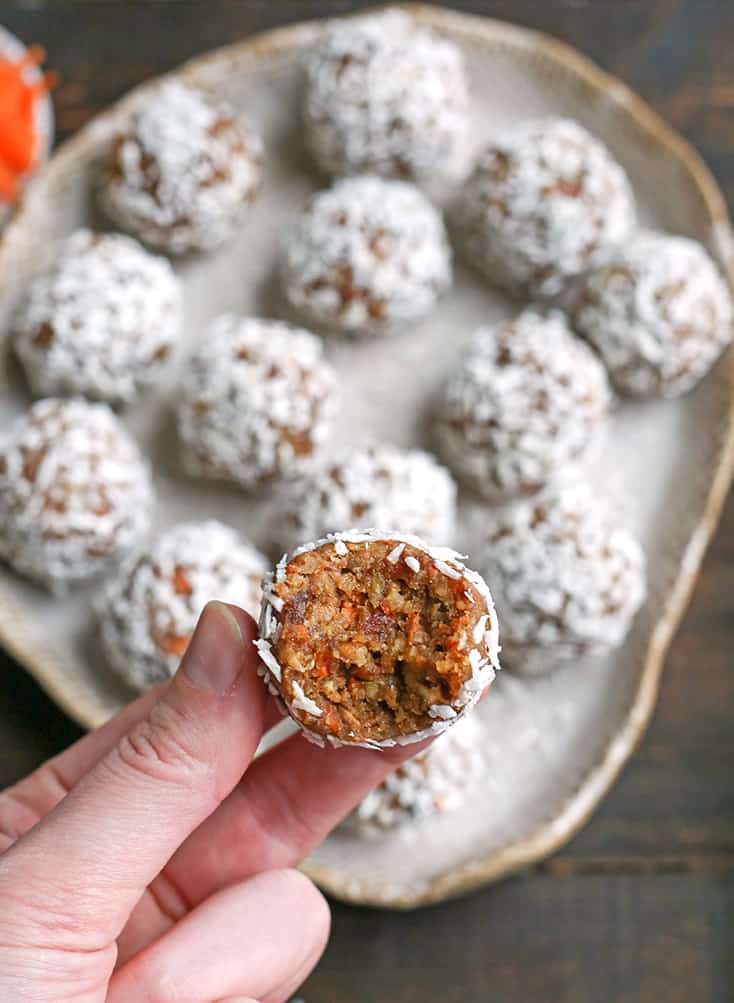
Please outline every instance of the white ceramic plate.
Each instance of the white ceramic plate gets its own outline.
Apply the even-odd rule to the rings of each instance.
[[[54,127],[53,105],[50,97],[46,93],[35,104],[37,133],[40,138],[39,163],[47,159],[53,141]],[[14,59],[21,59],[27,49],[20,40],[5,29],[0,26],[0,54]],[[40,80],[43,70],[32,66],[28,71],[28,78],[32,81]],[[0,228],[12,211],[6,206],[0,205]]]
[[[624,406],[613,419],[610,441],[594,473],[603,490],[629,498],[626,514],[642,535],[649,560],[650,598],[625,646],[605,661],[578,665],[544,680],[522,681],[503,673],[478,711],[485,727],[486,778],[470,804],[455,814],[428,822],[416,838],[398,834],[363,843],[341,833],[328,838],[304,866],[332,894],[355,902],[407,907],[434,901],[491,880],[552,852],[584,822],[632,751],[652,711],[665,651],[683,610],[730,481],[734,454],[732,353],[728,353],[692,395],[676,402]],[[601,136],[630,173],[644,222],[701,239],[731,275],[733,241],[722,196],[699,157],[628,89],[558,42],[509,25],[418,6],[414,16],[457,41],[465,51],[472,76],[476,141],[516,119],[552,113],[573,116]],[[198,59],[179,72],[185,78],[233,101],[264,133],[268,155],[264,189],[240,238],[218,254],[177,264],[186,286],[187,344],[197,341],[205,320],[226,309],[269,314],[279,311],[272,275],[276,242],[283,224],[321,182],[302,151],[298,112],[301,52],[324,30],[321,23],[286,28]],[[398,338],[361,345],[330,344],[328,352],[345,380],[345,410],[339,437],[352,442],[384,438],[407,444],[423,442],[425,415],[432,395],[475,324],[512,313],[511,305],[459,266],[454,289],[429,320]],[[0,635],[4,643],[72,716],[90,727],[103,721],[130,696],[107,671],[96,651],[86,591],[64,601],[53,600],[5,570],[0,571]],[[147,94],[148,83],[73,137],[38,175],[0,246],[0,323],[4,328],[19,293],[65,235],[81,223],[99,224],[90,196],[96,159],[113,130]],[[161,398],[133,411],[128,423],[157,461],[161,526],[193,514],[215,516],[234,523],[262,544],[268,540],[267,504],[226,489],[185,480],[176,469],[169,414],[176,380],[173,372]],[[26,390],[8,361],[0,369],[0,428],[27,405]],[[464,503],[459,545],[471,555],[482,520],[481,507]]]

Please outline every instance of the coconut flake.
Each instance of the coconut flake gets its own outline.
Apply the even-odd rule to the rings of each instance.
[[[429,709],[429,716],[440,719],[447,720],[451,720],[457,716],[456,711],[449,705],[432,705]]]
[[[282,678],[281,668],[273,653],[269,641],[262,639],[258,639],[253,642],[257,650],[262,661],[275,679],[280,683]]]
[[[275,592],[268,592],[263,595],[266,600],[276,611],[281,612],[284,607],[284,602]]]
[[[442,561],[435,561],[434,566],[439,572],[452,579],[459,580],[463,577],[462,572]]]
[[[292,686],[295,696],[290,705],[293,710],[301,710],[316,717],[322,716],[323,710],[313,700],[306,696],[300,684],[296,680],[292,680]]]

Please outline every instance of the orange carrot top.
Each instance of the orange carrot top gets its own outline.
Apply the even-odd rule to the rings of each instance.
[[[37,45],[28,49],[22,58],[14,60],[0,56],[0,202],[12,202],[18,196],[21,180],[36,164],[40,150],[40,138],[37,133],[35,112],[36,102],[40,95],[46,93],[54,83],[53,74],[47,73],[37,81],[29,82],[27,78],[28,67],[40,65],[45,58],[45,51]]]

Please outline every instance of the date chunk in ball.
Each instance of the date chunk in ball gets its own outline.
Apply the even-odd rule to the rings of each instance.
[[[497,624],[490,594],[481,577],[466,568],[452,550],[429,547],[417,537],[381,534],[375,531],[350,531],[304,546],[282,560],[273,577],[265,580],[259,647],[267,680],[307,735],[318,742],[376,747],[413,742],[444,730],[475,702],[490,683],[497,667]]]

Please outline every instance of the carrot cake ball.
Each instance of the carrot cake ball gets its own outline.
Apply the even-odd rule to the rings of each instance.
[[[583,655],[600,655],[623,642],[646,593],[644,553],[633,533],[615,523],[601,504],[585,487],[573,484],[537,500],[523,502],[493,515],[488,531],[483,569],[492,582],[503,627],[503,662],[512,669],[527,674],[541,674],[564,662],[573,662]]]
[[[36,395],[77,394],[118,404],[131,402],[143,390],[157,383],[178,338],[181,324],[181,295],[178,281],[167,260],[149,254],[132,238],[116,234],[98,235],[84,229],[76,231],[62,246],[54,266],[31,284],[14,324],[14,348]]]
[[[732,338],[732,305],[729,290],[716,265],[701,245],[689,239],[643,230],[618,249],[611,261],[584,278],[576,303],[575,314],[576,327],[598,351],[606,364],[613,382],[622,393],[640,397],[656,396],[675,397],[692,388],[706,373]]]
[[[592,351],[571,333],[564,316],[556,310],[543,314],[529,308],[511,321],[478,330],[456,372],[449,378],[437,416],[436,435],[442,457],[462,480],[487,498],[499,499],[536,492],[567,465],[582,458],[604,423],[612,400],[604,368]]]
[[[337,531],[364,524],[417,535],[433,543],[444,545],[451,542],[454,529],[456,502],[456,488],[451,475],[428,454],[419,450],[402,449],[390,444],[346,451],[332,461],[318,466],[312,473],[292,483],[284,494],[278,521],[281,545],[286,549]]]
[[[217,521],[202,521],[176,525],[164,533],[147,553],[132,563],[117,577],[107,583],[97,607],[102,644],[110,665],[131,686],[142,690],[173,675],[186,649],[200,614],[207,602],[216,599],[240,606],[256,617],[260,602],[260,581],[266,569],[265,558],[233,529]]]
[[[453,550],[430,547],[415,536],[354,529],[300,547],[285,557],[264,581],[258,648],[266,681],[307,736],[319,744],[354,745],[376,748],[415,742],[445,730],[479,699],[491,682],[498,667],[498,626],[489,590],[480,576],[466,568]]]
[[[309,321],[349,333],[376,332],[416,320],[431,311],[439,295],[449,287],[451,279],[451,253],[441,215],[415,186],[407,182],[364,176],[340,180],[330,189],[316,194],[288,232],[282,245],[281,272],[284,291],[292,307]]]
[[[414,20],[401,11],[389,10],[379,14],[337,22],[328,27],[323,41],[314,49],[308,61],[304,114],[307,143],[321,168],[334,176],[364,172],[435,180],[436,176],[451,178],[460,173],[467,147],[469,96],[463,57],[458,47],[417,26]]]
[[[216,248],[237,231],[246,210],[255,197],[260,181],[263,151],[260,137],[237,120],[231,107],[213,102],[205,93],[171,80],[153,92],[133,115],[127,129],[115,137],[101,175],[100,196],[105,211],[119,225],[152,246],[173,254]]]
[[[233,480],[246,488],[254,488],[277,477],[302,473],[310,466],[329,433],[337,405],[337,379],[331,367],[323,360],[321,341],[312,334],[279,321],[224,315],[215,320],[186,368],[180,389],[178,427],[184,464],[193,475]]]
[[[457,208],[457,226],[463,233],[467,257],[491,282],[517,294],[553,296],[560,292],[568,280],[603,261],[612,249],[628,237],[635,223],[634,199],[626,174],[601,142],[573,121],[553,118],[522,123],[496,139],[480,153],[473,174],[465,186]]]
[[[70,585],[110,571],[115,564],[142,546],[148,531],[154,502],[150,470],[124,426],[107,405],[49,398],[37,402],[14,423],[0,447],[0,556],[20,572],[58,592]]]
[[[482,735],[480,726],[475,714],[468,714],[455,726],[391,774],[361,801],[344,822],[344,828],[365,836],[372,837],[396,828],[412,828],[434,815],[452,812],[462,805],[483,773]]]

